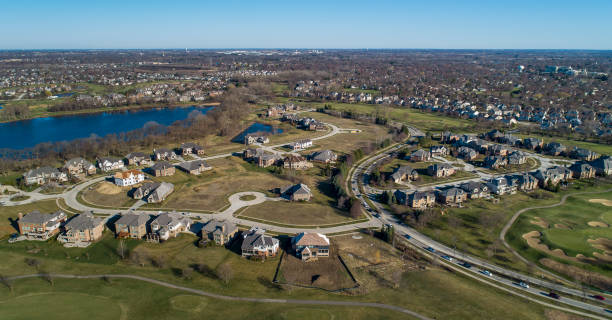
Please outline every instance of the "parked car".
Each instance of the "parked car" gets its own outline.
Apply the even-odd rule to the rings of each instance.
[[[551,292],[547,295],[550,297],[556,299],[560,299],[560,296],[557,294],[553,292]]]
[[[528,289],[529,287],[530,286],[526,283],[521,281],[518,285],[523,288]]]
[[[605,300],[605,297],[604,297],[600,295],[593,295],[592,297],[595,299],[603,301]]]

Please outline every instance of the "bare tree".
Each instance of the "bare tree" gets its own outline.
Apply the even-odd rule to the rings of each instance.
[[[120,259],[125,259],[126,257],[126,253],[127,249],[126,247],[125,240],[123,239],[121,239],[118,244],[117,250],[117,254],[122,258]]]
[[[233,270],[230,264],[226,262],[218,266],[216,272],[217,276],[223,283],[227,285],[231,280],[233,277]]]

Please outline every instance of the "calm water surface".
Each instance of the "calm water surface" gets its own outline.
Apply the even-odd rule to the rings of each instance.
[[[22,149],[34,146],[39,143],[48,142],[66,141],[89,137],[93,134],[100,136],[104,136],[108,134],[125,132],[141,128],[148,123],[153,122],[163,125],[169,125],[178,120],[186,119],[192,111],[205,113],[213,107],[193,107],[160,108],[141,110],[96,113],[92,114],[74,115],[55,117],[38,118],[7,123],[0,123],[0,148]]]

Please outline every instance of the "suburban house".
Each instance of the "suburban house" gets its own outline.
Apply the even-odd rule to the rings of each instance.
[[[499,169],[499,168],[507,166],[508,162],[509,161],[505,158],[500,156],[488,156],[484,159],[483,163],[485,167],[492,169]]]
[[[500,156],[504,157],[505,156],[510,152],[510,148],[504,145],[500,144],[496,144],[492,146],[487,150],[490,155]]]
[[[122,216],[114,223],[116,238],[127,238],[140,239],[144,238],[147,234],[147,224],[150,218],[148,215],[142,214],[137,214],[129,213]]]
[[[134,185],[144,181],[145,176],[144,173],[138,170],[126,170],[128,171],[116,172],[113,178],[116,185],[121,187]]]
[[[312,147],[313,143],[312,144],[312,140],[308,139],[302,139],[304,140],[299,140],[295,142],[290,143],[288,146],[294,151],[303,150]]]
[[[218,245],[225,245],[231,241],[235,236],[238,232],[237,225],[231,222],[224,220],[219,221],[214,219],[207,222],[202,228],[201,233],[202,238],[206,238],[213,241]]]
[[[189,231],[192,224],[192,220],[178,213],[170,213],[166,212],[160,214],[151,221],[150,226],[151,230],[151,234],[147,236],[149,240],[158,241],[163,241],[167,240],[171,237],[176,237],[179,233]]]
[[[451,144],[457,141],[459,141],[460,137],[460,136],[451,132],[447,131],[446,131],[442,133],[441,137],[441,141],[444,143]]]
[[[67,217],[65,213],[61,211],[58,211],[54,213],[42,213],[38,211],[33,211],[23,216],[19,213],[18,225],[20,234],[25,236],[29,240],[40,240],[45,241],[60,232],[60,227],[62,223],[66,221]]]
[[[594,167],[587,163],[583,162],[575,162],[569,169],[571,170],[573,178],[577,179],[581,179],[592,178],[594,177],[596,173],[596,169]]]
[[[564,154],[567,152],[567,147],[560,143],[556,142],[551,142],[547,144],[546,144],[544,148],[545,153],[550,155],[557,156]]]
[[[401,181],[410,180],[414,180],[418,179],[418,173],[416,170],[409,166],[399,166],[399,167],[395,169],[393,173],[390,175],[390,179],[394,181],[396,183],[400,183]]]
[[[291,239],[292,248],[295,253],[295,255],[303,261],[315,260],[320,257],[329,257],[330,251],[330,241],[325,235],[318,233],[308,233],[302,232]]]
[[[493,178],[487,181],[486,184],[490,191],[495,194],[498,195],[510,194],[516,191],[514,187],[508,184],[508,182],[506,178],[502,177],[496,177],[498,178]]]
[[[181,152],[181,154],[185,155],[190,154],[203,155],[204,153],[204,148],[197,144],[191,142],[188,142],[181,144],[180,148]]]
[[[38,184],[40,185],[52,182],[64,182],[68,180],[66,173],[62,172],[55,168],[44,166],[46,167],[41,167],[27,171],[23,176],[23,179],[26,185],[31,185]]]
[[[177,159],[177,156],[175,152],[171,150],[165,148],[161,148],[159,149],[154,149],[153,153],[156,161],[166,160],[167,161]]]
[[[607,175],[612,175],[612,157],[608,156],[604,156],[591,161],[590,163],[595,169],[597,174],[606,176]]]
[[[313,153],[311,156],[312,162],[327,163],[332,163],[336,162],[338,157],[335,153],[330,150],[324,150]]]
[[[158,177],[161,176],[171,176],[175,174],[176,170],[174,165],[166,161],[158,161],[149,169],[151,174]]]
[[[438,201],[443,204],[459,204],[467,199],[467,194],[462,189],[454,187],[440,190],[437,195]]]
[[[436,198],[434,191],[417,191],[411,194],[407,194],[407,193],[401,190],[396,190],[394,194],[397,202],[400,204],[408,206],[414,208],[426,208],[434,205]]]
[[[311,191],[307,185],[303,184],[295,184],[297,185],[292,185],[280,188],[279,190],[280,196],[289,200],[294,201],[309,201],[312,195]]]
[[[448,150],[445,146],[439,145],[434,146],[430,147],[430,154],[433,156],[445,156],[448,154]]]
[[[178,165],[178,168],[190,174],[197,175],[198,175],[205,171],[210,170],[213,168],[204,160],[194,160],[187,162],[183,162]]]
[[[575,147],[570,153],[570,157],[581,160],[586,161],[591,161],[597,159],[600,155],[594,152],[583,148],[579,148]]]
[[[105,172],[122,169],[124,166],[124,161],[118,158],[112,157],[103,157],[97,159],[97,165],[99,169],[103,172]]]
[[[135,189],[132,195],[134,199],[141,199],[149,203],[158,203],[164,201],[174,190],[174,185],[165,181],[160,183],[156,182],[148,182]]]
[[[527,158],[524,153],[519,151],[516,151],[507,156],[507,160],[509,165],[521,165],[526,163],[527,159]]]
[[[533,176],[527,173],[520,173],[522,174],[517,174],[511,177],[512,181],[512,185],[516,185],[516,188],[521,191],[525,192],[529,192],[534,190],[538,188],[538,179],[537,179]]]
[[[452,175],[456,172],[453,166],[449,164],[445,163],[436,163],[432,165],[431,165],[427,168],[428,174],[434,177],[440,178],[441,177],[447,177]]]
[[[269,143],[270,139],[266,136],[260,136],[250,135],[246,135],[244,138],[244,142],[246,145],[257,144],[255,143],[264,144]]]
[[[426,151],[422,149],[419,149],[411,153],[410,158],[411,161],[416,162],[422,162],[429,161],[431,160],[431,156],[430,152]]]
[[[278,253],[279,247],[279,240],[269,236],[265,235],[265,230],[255,228],[244,234],[243,239],[241,246],[241,252],[243,257],[257,257],[264,258],[274,256]]]
[[[287,169],[294,169],[299,170],[308,169],[313,167],[313,164],[309,162],[302,156],[298,154],[290,154],[286,156],[285,156],[283,160],[283,167]]]
[[[525,138],[523,141],[523,146],[528,149],[533,150],[535,150],[543,147],[543,142],[541,139],[533,138]]]
[[[556,166],[549,168],[542,170],[543,169],[538,170],[534,173],[534,177],[538,179],[541,186],[545,186],[549,184],[555,185],[562,181],[566,181],[572,178],[572,172],[567,168],[559,166]]]
[[[478,153],[473,149],[468,147],[462,146],[457,149],[457,157],[464,160],[469,161],[474,160],[478,155]]]
[[[58,241],[70,244],[88,244],[96,241],[100,239],[104,230],[104,219],[95,217],[91,212],[84,212],[71,218],[63,227],[63,231],[58,237]]]
[[[260,167],[267,167],[275,164],[279,160],[279,156],[277,154],[271,153],[266,152],[264,149],[260,148],[255,149],[251,148],[243,150],[243,158],[248,161],[254,162],[256,164]]]
[[[125,160],[126,160],[128,165],[134,165],[138,166],[149,165],[152,163],[150,156],[144,153],[140,152],[133,152],[126,155]]]
[[[469,199],[474,199],[481,198],[485,197],[489,195],[489,188],[484,184],[480,182],[472,181],[468,182],[466,182],[460,185],[460,187],[466,194]]]
[[[66,173],[69,176],[77,177],[79,178],[83,178],[88,175],[92,175],[97,172],[96,167],[90,162],[80,157],[76,157],[78,158],[73,158],[67,161],[63,167],[62,166],[62,171]]]

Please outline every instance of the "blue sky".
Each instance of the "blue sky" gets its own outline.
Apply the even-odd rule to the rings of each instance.
[[[433,48],[588,49],[612,49],[612,0],[583,0],[565,1],[534,0],[496,1],[454,0],[390,1],[386,0],[268,1],[263,0],[171,1],[108,0],[100,1],[14,1],[4,0],[0,12],[0,49],[107,48]]]

